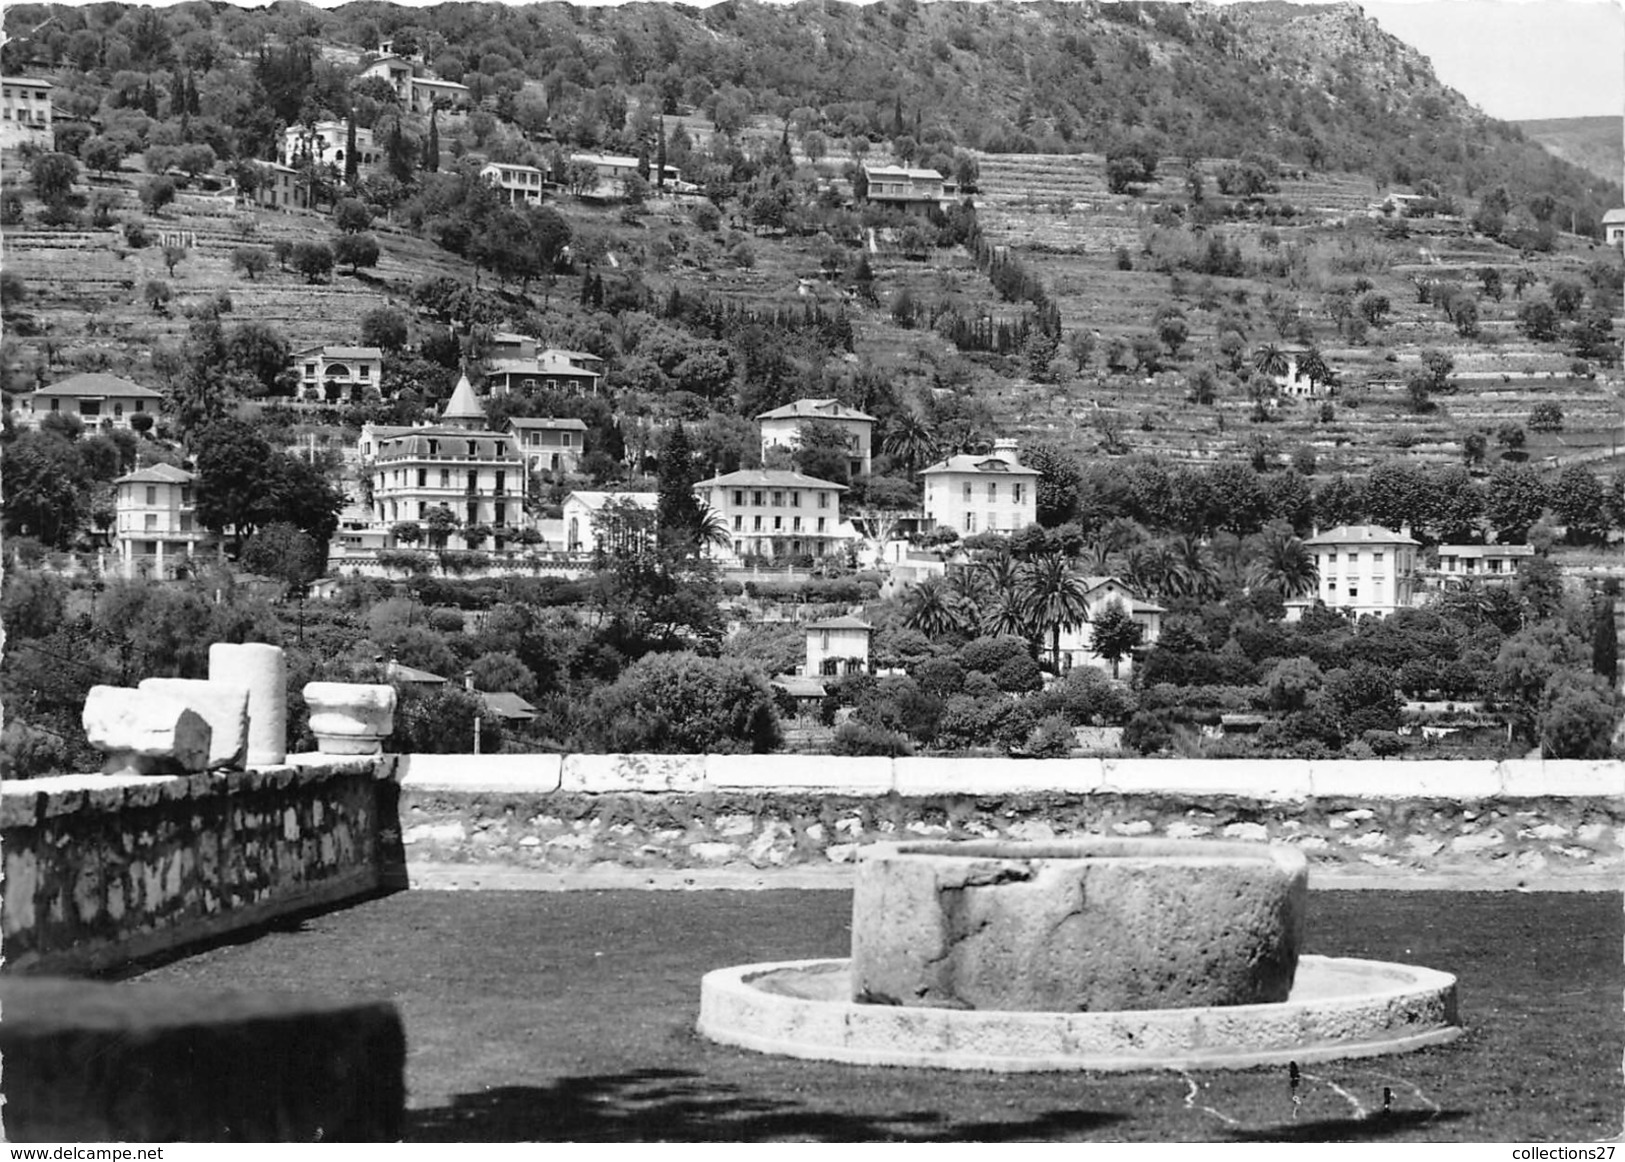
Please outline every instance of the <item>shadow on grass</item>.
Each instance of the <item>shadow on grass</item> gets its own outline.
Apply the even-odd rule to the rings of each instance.
[[[849,1142],[886,1141],[944,1142],[1036,1141],[1089,1133],[1121,1120],[1121,1115],[1094,1111],[1052,1111],[1027,1120],[1000,1122],[960,1122],[936,1110],[873,1117],[744,1094],[737,1087],[709,1082],[701,1074],[677,1070],[652,1069],[616,1074],[567,1078],[547,1087],[499,1087],[477,1094],[457,1095],[450,1106],[407,1111],[407,1142],[540,1141],[722,1141],[807,1140]]]
[[[1383,1140],[1424,1126],[1460,1120],[1467,1115],[1460,1111],[1407,1110],[1391,1112],[1378,1112],[1362,1118],[1339,1118],[1293,1123],[1232,1132],[1230,1138],[1238,1142],[1371,1142]]]

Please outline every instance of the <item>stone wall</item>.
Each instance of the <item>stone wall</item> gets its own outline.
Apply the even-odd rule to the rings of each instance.
[[[9,782],[0,788],[0,843],[5,869],[0,934],[6,971],[92,972],[222,935],[285,914],[370,894],[382,885],[381,833],[393,812],[393,785],[381,796],[377,761],[307,755],[268,769],[182,777],[72,776]]]
[[[802,756],[570,756],[409,756],[386,760],[401,784],[400,818],[408,875],[462,868],[517,874],[480,881],[524,883],[524,873],[645,872],[652,884],[664,873],[701,869],[765,872],[788,869],[839,871],[862,843],[901,837],[1045,839],[1089,834],[1270,840],[1301,847],[1317,875],[1492,877],[1511,884],[1614,875],[1625,868],[1625,764],[1552,762],[1227,762],[821,758]]]

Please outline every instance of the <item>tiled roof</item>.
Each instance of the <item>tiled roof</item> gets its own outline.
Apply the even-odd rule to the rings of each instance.
[[[1306,546],[1357,544],[1411,545],[1418,547],[1421,543],[1405,533],[1397,532],[1381,526],[1369,525],[1341,525],[1302,541]]]
[[[169,464],[158,464],[140,469],[115,479],[114,484],[131,483],[151,483],[184,484],[191,483],[195,478],[194,474],[184,469]]]
[[[536,429],[586,431],[588,426],[582,420],[574,418],[520,417],[511,417],[508,422],[513,429]]]
[[[834,399],[799,399],[790,404],[757,415],[758,420],[797,418],[813,418],[863,420],[873,422],[875,418],[857,409],[849,407]]]
[[[124,378],[101,372],[88,372],[74,375],[33,392],[34,396],[94,396],[148,399],[162,399],[161,393],[138,385]]]
[[[573,497],[590,509],[595,510],[612,501],[629,500],[644,508],[652,508],[656,506],[658,497],[656,493],[648,492],[573,491],[564,499],[566,505]]]
[[[962,455],[949,457],[923,470],[920,475],[948,473],[952,472],[1013,475],[1041,476],[1038,470],[1011,463],[993,455]]]
[[[740,487],[786,487],[846,490],[846,486],[814,478],[789,470],[750,469],[742,470],[696,482],[694,488],[709,486]]]
[[[451,397],[441,415],[442,420],[459,419],[484,419],[485,411],[475,395],[466,374],[459,378]]]
[[[859,618],[848,615],[838,616],[805,623],[804,629],[855,629],[874,630],[873,625]]]
[[[510,692],[476,692],[488,711],[498,717],[511,720],[531,720],[535,718],[536,708],[517,694]]]

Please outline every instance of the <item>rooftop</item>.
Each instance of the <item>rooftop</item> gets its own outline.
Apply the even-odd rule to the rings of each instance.
[[[1307,546],[1356,544],[1421,546],[1419,542],[1405,532],[1397,532],[1381,526],[1369,525],[1341,525],[1306,539],[1303,543]]]
[[[582,420],[574,418],[526,417],[511,417],[508,422],[511,428],[520,429],[536,429],[586,431],[588,426]]]
[[[40,389],[32,394],[38,396],[84,397],[89,396],[134,398],[158,400],[162,398],[161,393],[141,386],[121,377],[101,372],[87,372],[71,376]]]
[[[804,629],[852,629],[873,630],[874,626],[860,618],[849,615],[822,619],[805,623]]]
[[[657,493],[647,492],[572,491],[565,499],[564,503],[568,505],[573,498],[590,509],[596,510],[613,501],[630,501],[642,508],[655,508],[658,498]]]
[[[949,457],[921,471],[920,475],[950,473],[975,473],[1017,475],[1036,477],[1042,475],[1038,470],[1025,467],[992,454],[980,455],[962,455]]]
[[[711,486],[803,488],[846,490],[846,486],[814,478],[789,470],[748,469],[731,473],[696,482],[694,488]]]
[[[801,399],[757,415],[758,420],[793,418],[815,418],[860,420],[874,422],[875,417],[846,405],[835,399]]]
[[[194,474],[184,469],[168,464],[158,464],[142,468],[115,479],[114,484],[131,483],[150,483],[183,484],[191,483],[195,478]]]

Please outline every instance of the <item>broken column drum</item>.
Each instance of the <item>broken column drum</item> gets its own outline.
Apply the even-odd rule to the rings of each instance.
[[[851,961],[853,999],[858,1002],[955,1009],[1061,1012],[1179,1008],[1284,1002],[1291,990],[1303,939],[1307,889],[1307,862],[1296,849],[1245,843],[1094,838],[1033,844],[998,841],[882,843],[860,850],[854,894]]]
[[[263,643],[213,643],[209,651],[209,681],[240,685],[248,690],[248,730],[246,762],[249,767],[262,767],[282,764],[286,758],[286,662],[283,648]]]

